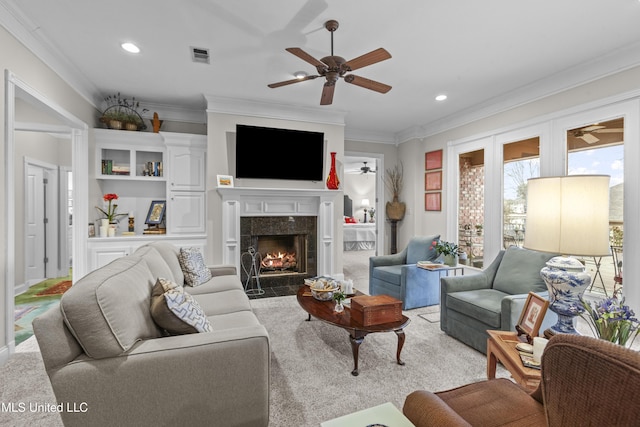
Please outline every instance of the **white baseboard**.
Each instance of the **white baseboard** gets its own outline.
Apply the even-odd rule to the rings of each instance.
[[[11,341],[9,344],[4,346],[0,348],[0,366],[4,366],[9,359],[10,355],[14,353],[15,349],[15,341]]]

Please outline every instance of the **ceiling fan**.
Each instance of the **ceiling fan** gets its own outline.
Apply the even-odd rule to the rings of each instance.
[[[625,129],[621,128],[606,128],[606,126],[598,125],[592,125],[573,131],[573,135],[574,137],[583,139],[587,144],[594,144],[600,140],[592,133],[623,133]]]
[[[367,162],[362,162],[365,164],[360,169],[361,172],[359,173],[363,174],[372,173],[376,173],[376,171],[371,168],[372,167],[367,166]]]
[[[369,65],[389,59],[391,56],[385,49],[381,48],[375,50],[348,61],[341,57],[334,55],[333,46],[333,33],[337,30],[339,25],[336,20],[330,20],[325,23],[325,27],[331,34],[331,55],[318,60],[300,48],[288,48],[285,50],[316,67],[317,75],[312,75],[280,82],[269,84],[268,87],[275,88],[291,84],[314,79],[318,77],[323,77],[326,79],[321,96],[320,105],[328,105],[332,104],[335,87],[335,85],[339,78],[343,78],[348,83],[381,93],[387,93],[392,87],[388,85],[372,80],[352,74],[347,73]]]

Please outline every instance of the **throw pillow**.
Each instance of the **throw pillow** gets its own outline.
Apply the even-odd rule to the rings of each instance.
[[[155,323],[170,334],[177,335],[201,332],[210,332],[212,329],[211,324],[201,307],[194,298],[181,287],[169,280],[158,278],[152,291],[150,312]]]
[[[211,271],[207,268],[202,255],[198,248],[181,248],[178,258],[185,277],[185,284],[189,286],[197,286],[210,280],[212,277]]]

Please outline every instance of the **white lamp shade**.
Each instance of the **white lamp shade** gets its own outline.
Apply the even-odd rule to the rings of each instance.
[[[609,175],[574,175],[573,176],[551,177],[529,179],[527,186],[527,209],[524,247],[529,249],[565,255],[590,256],[605,256],[609,254]]]
[[[362,199],[362,207],[366,207],[370,206],[370,202],[369,199]]]

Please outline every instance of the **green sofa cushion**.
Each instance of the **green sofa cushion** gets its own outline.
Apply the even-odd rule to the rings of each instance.
[[[540,271],[545,265],[547,261],[557,255],[529,250],[511,246],[506,250],[493,282],[493,288],[511,295],[520,294],[525,294],[531,291],[536,292],[542,292],[547,290],[545,284],[540,275]]]
[[[479,290],[456,292],[448,294],[446,301],[447,308],[462,313],[471,318],[476,319],[490,326],[491,328],[500,329],[501,325],[501,301],[508,294],[494,289],[477,289]]]

